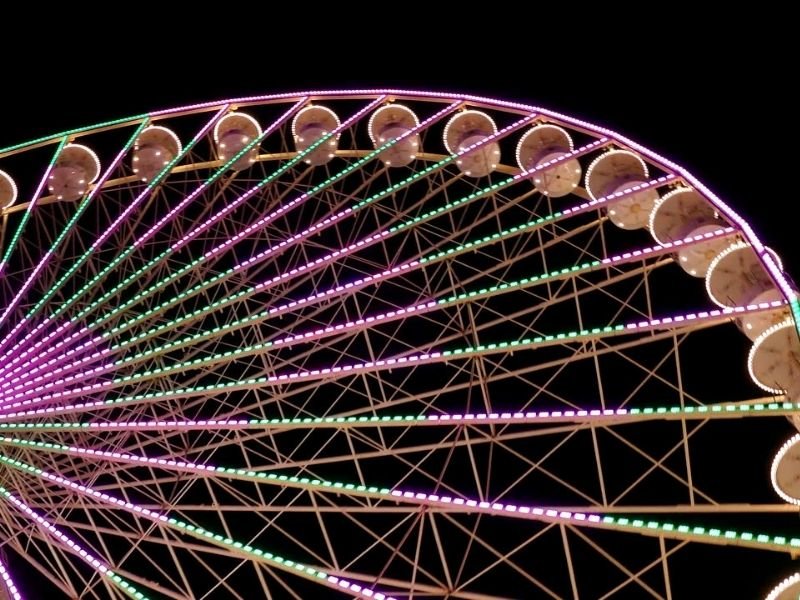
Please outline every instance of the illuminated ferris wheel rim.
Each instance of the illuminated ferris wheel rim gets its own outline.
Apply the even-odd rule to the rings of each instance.
[[[743,219],[689,173],[667,159],[609,130],[554,112],[526,105],[466,95],[380,89],[376,90],[356,90],[325,92],[311,92],[242,98],[186,106],[174,109],[146,114],[61,133],[0,150],[0,157],[55,143],[60,140],[77,138],[104,130],[146,123],[157,123],[164,119],[204,112],[232,110],[258,105],[356,99],[374,99],[385,96],[385,100],[448,102],[461,102],[472,107],[495,109],[532,116],[531,125],[540,120],[557,122],[588,133],[604,136],[613,143],[635,151],[656,165],[681,178],[698,190],[733,224],[737,226],[742,235],[754,248],[760,260],[786,299],[791,302],[793,310],[797,316],[797,295],[781,272],[780,266]],[[177,172],[180,168],[187,170],[220,165],[222,161],[211,161],[204,163],[195,163],[172,169]],[[477,506],[486,511],[510,511],[516,513],[519,507],[498,504],[494,506]],[[260,160],[278,159],[295,156],[299,152],[291,152],[280,156],[264,155]],[[438,497],[429,496],[423,499],[418,495],[412,499],[439,502]],[[516,173],[525,172],[515,167],[503,167]],[[419,158],[424,160],[438,155],[426,155],[421,153]],[[18,210],[24,208],[25,204],[17,204],[13,207]],[[583,521],[585,515],[577,513],[576,519]],[[361,156],[351,152],[344,156]],[[564,519],[573,516],[563,512]],[[4,216],[12,211],[4,210]],[[111,184],[106,180],[104,187]]]
[[[45,136],[27,142],[0,148],[0,158],[53,143],[65,137],[72,139],[110,129],[134,125],[148,120],[154,123],[164,119],[217,110],[226,105],[232,110],[249,106],[305,101],[312,102],[329,99],[339,100],[373,98],[383,95],[388,96],[387,101],[396,99],[447,102],[461,101],[476,107],[496,109],[523,114],[535,114],[545,119],[551,119],[585,132],[608,137],[613,141],[635,151],[659,166],[673,172],[703,194],[719,212],[736,225],[750,244],[787,301],[791,303],[796,325],[800,320],[800,298],[782,272],[774,257],[763,244],[751,226],[726,203],[682,166],[634,141],[611,130],[558,112],[531,105],[466,94],[394,89],[322,90],[240,97],[211,102],[198,103],[150,112],[100,123]]]

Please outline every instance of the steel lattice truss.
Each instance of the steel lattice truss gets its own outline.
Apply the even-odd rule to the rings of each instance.
[[[765,396],[746,373],[749,341],[735,326],[753,315],[793,324],[799,309],[793,287],[744,221],[682,168],[609,131],[540,109],[471,97],[378,90],[287,95],[213,103],[123,119],[0,150],[0,167],[21,185],[18,201],[4,209],[0,295],[0,569],[9,597],[15,597],[14,566],[39,576],[66,598],[573,598],[676,597],[694,577],[749,577],[728,567],[766,556],[784,557],[800,544],[790,506],[771,496],[766,467],[775,447],[752,447],[766,466],[728,478],[707,468],[738,441],[727,427],[773,435],[800,406],[779,388]],[[780,299],[720,308],[710,300],[703,282],[680,269],[677,251],[742,242],[759,257]],[[627,231],[612,224],[613,209],[648,193],[661,197],[689,187],[715,210],[716,228],[659,244],[646,228]],[[646,164],[647,180],[598,196],[581,184],[560,198],[542,193],[541,177],[576,163],[582,172],[611,150],[632,152]],[[74,201],[49,192],[64,152],[80,143],[99,155],[99,177]],[[133,160],[144,131],[154,125],[170,128],[182,142],[157,175],[143,182]],[[569,132],[572,147],[535,166],[514,159],[519,138],[545,123]],[[369,139],[369,117],[388,102],[410,108],[419,120],[389,138]],[[490,116],[497,126],[452,148],[441,140],[447,123],[469,110]],[[215,128],[231,113],[251,115],[263,128],[226,156]],[[309,106],[327,106],[339,118],[302,145],[291,123]],[[466,174],[464,160],[500,150],[487,175]],[[387,164],[387,155],[418,139],[407,165]],[[680,556],[718,556],[717,568]]]

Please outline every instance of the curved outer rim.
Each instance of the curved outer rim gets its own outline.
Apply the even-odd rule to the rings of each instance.
[[[531,105],[466,94],[384,88],[379,89],[323,90],[242,97],[225,100],[192,104],[133,116],[46,136],[24,143],[0,149],[0,157],[54,142],[63,137],[84,135],[101,130],[134,125],[145,119],[154,120],[217,109],[229,103],[232,111],[246,105],[297,100],[306,97],[311,101],[324,98],[339,99],[381,95],[398,96],[406,100],[431,100],[468,102],[479,107],[536,113],[542,117],[554,119],[572,127],[593,134],[607,137],[618,144],[638,153],[660,167],[681,177],[705,197],[733,224],[737,226],[756,251],[758,256],[792,308],[796,328],[800,335],[800,300],[774,260],[749,224],[726,203],[686,169],[667,158],[609,129],[560,113]]]

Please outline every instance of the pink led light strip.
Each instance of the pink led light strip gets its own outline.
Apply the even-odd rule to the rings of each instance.
[[[196,197],[200,195],[210,184],[206,181],[177,204],[165,215],[158,220],[148,231],[133,242],[132,247],[138,248],[167,223]],[[258,144],[275,131],[304,105],[307,99],[303,98],[282,114],[258,135],[256,139],[248,143],[257,149]],[[201,233],[216,221],[213,216],[204,223],[192,230],[179,240],[169,246],[168,251],[172,252],[182,247],[187,242]],[[250,190],[235,200],[232,204],[238,205],[251,196],[260,188],[256,187]],[[383,98],[379,98],[370,105],[381,102]],[[366,108],[361,110],[353,119],[361,115]],[[223,209],[220,213],[224,216],[227,212]]]
[[[97,367],[85,373],[84,376],[71,377],[61,382],[68,381],[75,381],[81,379],[85,379],[92,375],[97,375],[107,371],[113,370],[117,365],[113,365]],[[340,326],[338,330],[329,328],[318,331],[316,337],[330,333],[339,333],[342,329]],[[28,381],[26,386],[18,385],[11,389],[15,390],[19,390],[23,387],[28,387],[33,384],[43,381],[43,377],[36,377],[33,382]],[[51,370],[48,376],[54,376],[62,372],[63,369],[59,368]],[[364,322],[370,324],[381,318],[379,317],[368,317]],[[436,306],[434,303],[429,303],[420,308],[429,310]],[[294,340],[280,340],[272,345],[274,346],[280,344],[287,343]],[[348,329],[361,324],[347,324]],[[88,358],[93,359],[102,353],[96,353]],[[303,337],[307,340],[312,336],[303,333]],[[405,312],[414,312],[415,308],[411,307]],[[474,249],[475,245],[470,248],[462,250],[465,252]],[[397,314],[403,314],[401,309]],[[54,362],[52,360],[47,363],[50,364]],[[56,389],[51,387],[50,389]]]
[[[310,226],[304,230],[237,264],[231,270],[231,275],[262,261],[276,253],[285,250],[334,224],[357,211],[352,208],[347,208]],[[340,258],[360,248],[366,247],[392,234],[384,230],[348,246],[282,275],[282,280],[328,263],[333,260]],[[537,115],[530,115],[500,130],[494,134],[466,148],[451,157],[451,160],[468,153],[520,128],[530,122]],[[397,139],[402,139],[428,125],[432,120],[437,119],[443,114],[451,111],[453,107],[449,107],[426,120],[418,126]],[[254,293],[265,290],[267,285],[273,285],[278,282],[276,277],[254,287],[247,293]],[[174,299],[157,307],[161,310],[174,304],[178,299]],[[217,247],[221,249],[233,243],[229,240]],[[376,195],[382,196],[391,192],[391,187]],[[207,257],[218,252],[216,248],[203,255]],[[205,288],[201,288],[193,292],[196,293]],[[182,300],[192,296],[185,296]],[[130,325],[126,324],[125,329]],[[114,330],[119,331],[120,327]]]
[[[1,559],[0,561],[0,577],[2,578],[7,594],[11,600],[23,600],[23,596],[19,592],[8,570]]]
[[[437,351],[339,366],[294,372],[252,379],[241,382],[227,383],[224,389],[228,391],[273,386],[295,381],[312,381],[366,372],[447,361],[453,359],[514,350],[531,349],[537,347],[596,339],[600,336],[612,336],[692,325],[711,325],[744,315],[778,308],[787,304],[783,300],[742,307],[717,309],[636,322],[605,328],[546,336],[518,341],[496,343],[450,351]],[[36,398],[37,393],[50,390],[69,382],[69,377],[22,392],[6,395],[6,402],[0,410],[7,411],[36,405],[53,400],[64,400],[85,394],[111,390],[132,383],[157,378],[169,373],[202,367],[205,363],[219,360],[216,356],[200,360],[182,363],[148,372],[50,393]]]
[[[268,559],[262,551],[259,555],[245,551],[245,543],[235,547],[234,540],[225,536],[219,536],[201,527],[188,528],[177,525],[175,520],[160,512],[146,508],[70,480],[59,475],[50,473],[17,460],[5,459],[4,463],[57,484],[80,495],[89,497],[115,508],[121,508],[129,513],[146,519],[162,527],[166,527],[183,534],[205,541],[234,553],[269,564],[273,568],[279,569],[333,589],[355,593],[360,597],[378,600],[396,600],[395,598],[370,588],[318,569],[310,569],[301,563],[292,561]],[[106,576],[112,572],[106,565],[81,548],[64,534],[57,534],[56,528],[52,527],[51,533],[56,535],[101,573]],[[31,509],[11,495],[6,498],[39,523],[48,528],[47,521],[40,517]]]
[[[313,195],[309,191],[287,203],[268,215],[261,218],[210,250],[203,254],[197,265],[218,255],[255,231],[263,228],[284,214],[307,200]],[[426,119],[417,126],[391,141],[395,143],[415,134],[457,108],[457,105],[451,105]],[[333,130],[330,135],[335,135],[345,130],[386,98],[382,97],[361,110]],[[341,172],[329,178],[327,186],[350,172],[351,167],[349,166]],[[222,212],[211,218],[216,221],[225,216],[229,212],[227,206]],[[309,235],[325,227],[319,223],[309,229]],[[181,239],[179,243],[187,241],[197,234],[193,231]],[[298,235],[277,245],[282,248],[295,240]],[[90,329],[98,327],[104,323],[106,319],[99,319]],[[151,287],[154,291],[166,284],[166,280]],[[346,216],[353,213],[352,209],[343,210],[340,216]],[[247,197],[261,188],[255,188],[247,193]],[[239,203],[245,197],[241,197],[233,203]],[[149,295],[139,297],[137,302],[149,296]],[[249,261],[255,261],[258,257],[252,257]],[[127,307],[133,304],[126,303],[123,307]],[[321,191],[315,187],[315,192]],[[206,228],[205,222],[201,227]],[[332,221],[324,224],[330,225]]]
[[[111,569],[106,562],[98,558],[88,551],[44,517],[21,500],[0,485],[0,496],[40,526],[40,528],[53,538],[65,549],[77,556],[124,593],[129,596],[138,590],[126,582]],[[122,581],[126,585],[121,585]]]
[[[116,169],[133,142],[142,130],[147,126],[148,121],[146,118],[135,130],[129,141],[117,155],[86,197],[83,203],[87,204],[91,202],[106,182]],[[9,303],[4,311],[0,316],[0,324],[4,323],[10,313],[14,309],[40,272],[44,268],[56,249],[55,246],[47,250],[19,290]]]
[[[260,185],[256,186],[226,206],[220,211],[177,241],[169,247],[168,252],[175,252],[193,238],[201,233],[261,189]],[[247,235],[257,228],[265,226],[308,197],[308,193],[304,195],[279,209],[270,215],[261,219],[243,231],[234,239],[207,253],[204,259],[220,252],[240,238]],[[134,242],[133,247],[139,247],[148,236],[165,224],[170,216],[177,214],[181,207],[203,189],[199,188],[174,208],[145,234]],[[306,99],[302,99],[259,136],[261,140],[268,135],[300,108]],[[343,130],[385,99],[381,96],[337,128],[333,133]],[[56,337],[61,337],[66,328],[62,327],[51,333],[33,347],[22,353],[22,357],[26,356],[32,351]],[[89,329],[84,328],[66,339],[73,340],[87,333]],[[20,358],[19,354],[15,359],[0,369],[0,373],[4,372],[9,364],[16,364]],[[440,111],[444,113],[455,108]],[[153,288],[166,284],[162,282]],[[112,292],[118,292],[117,287]],[[89,347],[84,345],[79,348]]]
[[[486,104],[493,107],[536,112],[546,115],[564,123],[600,135],[607,136],[636,151],[666,170],[678,174],[692,186],[697,189],[730,221],[736,224],[756,251],[787,300],[798,300],[797,294],[748,223],[706,186],[689,172],[678,164],[609,129],[553,111],[534,106],[476,96],[425,91],[407,91],[388,89],[379,90],[337,90],[317,93],[332,97],[365,94],[384,93],[452,101],[456,99],[469,102]],[[259,96],[245,98],[240,101],[257,102],[270,101],[292,96],[292,94]],[[204,104],[191,107],[181,107],[158,112],[152,115],[162,115],[173,114],[202,107]]]
[[[93,243],[90,248],[79,260],[78,266],[87,260],[91,253],[104,243],[120,225],[131,213],[150,193],[154,188],[157,181],[153,181],[133,200],[111,224]],[[0,365],[5,365],[10,355],[15,354],[20,347],[27,341],[48,325],[56,315],[67,308],[61,307],[57,312],[45,318],[41,323],[31,330],[28,334],[0,359]],[[213,117],[196,135],[186,146],[183,150],[182,155],[186,154],[215,124],[227,111],[229,105],[224,105]],[[35,313],[35,309],[33,313],[29,313],[10,330],[0,342],[0,350],[6,348],[23,326],[28,322]],[[46,298],[50,297],[61,287],[57,284],[54,288],[49,290]],[[65,322],[56,330],[60,332],[66,328],[69,322]],[[41,306],[45,305],[40,300]]]
[[[374,324],[392,322],[413,315],[424,314],[463,302],[473,301],[482,297],[513,291],[523,286],[510,287],[450,300],[435,299],[428,302],[404,307],[360,319],[287,336],[272,341],[263,348],[273,348],[307,342],[355,330],[362,330]],[[734,234],[734,228],[723,228],[715,231],[665,244],[625,253],[604,259],[597,265],[575,270],[557,270],[528,282],[525,288],[563,277],[570,277],[672,251],[676,248],[681,248]],[[85,364],[111,354],[111,349],[105,348],[75,362],[58,367],[55,358],[43,366],[30,369],[30,362],[13,369],[11,375],[23,370],[23,374],[0,385],[0,390],[6,390],[22,381],[27,381],[26,387],[74,370]],[[184,347],[188,343],[183,340],[162,346],[140,356],[136,356],[80,374],[69,381],[84,380],[89,377],[111,371],[122,366],[133,364],[162,353]],[[245,325],[255,325],[269,317],[268,311],[263,311],[261,319],[258,314],[226,325],[211,335],[203,331],[186,339],[190,342],[207,339],[215,335],[222,335]],[[43,376],[28,380],[44,368],[48,372]],[[127,345],[121,344],[114,348],[115,352]],[[140,336],[134,341],[138,342],[149,338]],[[18,385],[13,390],[25,389]]]

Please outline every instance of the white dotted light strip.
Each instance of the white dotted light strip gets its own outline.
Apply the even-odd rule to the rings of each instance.
[[[170,150],[175,149],[175,154],[181,153],[183,146],[178,136],[170,129],[166,127],[157,125],[152,125],[147,127],[143,127],[141,134],[137,136],[134,146],[134,150],[140,150],[143,144],[151,143],[151,141],[145,138],[152,132],[160,133],[169,138],[175,148],[170,148]],[[145,125],[148,121],[146,118],[141,125]]]
[[[390,111],[396,114],[401,113],[405,115],[410,123],[411,127],[405,127],[406,129],[417,128],[419,125],[419,119],[413,110],[402,104],[392,103],[383,106],[374,112],[369,119],[367,128],[368,134],[373,144],[379,143],[378,136],[380,132],[375,132],[375,122],[382,113]]]
[[[5,181],[8,188],[10,192],[10,196],[6,204],[0,207],[0,214],[6,209],[11,207],[17,199],[18,193],[18,189],[16,184],[13,178],[9,174],[2,170],[0,170],[0,180]]]
[[[592,161],[587,169],[585,174],[586,190],[592,199],[596,200],[598,197],[591,188],[591,181],[593,172],[601,162],[606,161],[609,157],[618,156],[623,156],[631,158],[641,167],[641,172],[636,174],[646,180],[649,175],[649,170],[647,165],[641,157],[627,150],[619,149],[613,149],[599,155]],[[602,197],[602,190],[600,195]]]
[[[213,544],[264,562],[275,568],[298,575],[315,582],[324,584],[328,587],[356,594],[360,597],[376,600],[397,600],[391,596],[327,572],[273,554],[236,541],[230,538],[168,516],[163,513],[143,507],[43,470],[23,462],[0,455],[0,462],[57,484],[76,493],[93,498],[113,507],[121,508],[133,514],[139,515],[150,521]],[[100,561],[81,548],[51,525],[50,532],[68,545],[105,576],[120,579]],[[1,487],[0,492],[40,524],[47,524],[45,520]],[[144,599],[144,595],[138,595],[135,589],[128,585],[122,588],[137,599]]]
[[[262,137],[262,129],[259,123],[255,118],[248,114],[237,110],[228,114],[215,125],[213,132],[214,143],[219,144],[220,140],[220,130],[224,122],[236,119],[246,121],[248,125],[250,125],[252,133],[252,137]],[[252,146],[251,150],[257,150],[257,145]],[[223,136],[230,130],[226,130],[222,132]],[[301,102],[305,102],[304,98]]]
[[[800,582],[800,573],[796,573],[781,581],[765,598],[765,600],[777,600],[782,593],[791,588]],[[800,595],[800,587],[797,591]]]
[[[800,433],[793,436],[783,444],[772,461],[770,472],[770,478],[774,490],[782,499],[788,503],[800,506],[800,499],[789,495],[781,488],[777,481],[777,472],[781,462],[789,451],[800,442]]]
[[[8,570],[1,559],[0,561],[0,576],[11,600],[23,600],[23,597],[18,590]]]
[[[42,528],[48,534],[89,565],[101,575],[109,580],[117,587],[126,594],[137,600],[147,600],[147,597],[124,579],[118,575],[103,561],[95,556],[37,512],[2,486],[0,484],[0,496],[13,505]]]
[[[71,150],[76,150],[77,152],[84,153],[84,157],[88,157],[95,169],[89,173],[93,173],[91,178],[86,183],[91,184],[95,182],[101,171],[101,163],[96,153],[90,148],[84,145],[71,143],[65,146],[63,154]]]
[[[768,393],[781,394],[786,391],[763,382],[761,378],[756,376],[755,369],[755,362],[761,348],[767,341],[772,336],[779,331],[785,329],[791,329],[797,326],[790,315],[789,317],[784,320],[771,326],[758,336],[753,343],[748,354],[747,367],[752,380],[756,385]],[[779,362],[780,360],[793,360],[785,355],[776,357]],[[788,348],[787,354],[791,353],[792,349]]]
[[[470,118],[478,120],[488,125],[488,131],[483,130],[479,130],[479,134],[489,137],[497,134],[497,126],[493,119],[486,113],[478,110],[471,109],[465,110],[452,117],[445,126],[442,137],[443,144],[449,153],[454,154],[458,148],[452,148],[448,140],[450,131],[458,123]]]
[[[717,254],[709,264],[704,281],[707,294],[712,302],[718,306],[723,307],[729,305],[722,299],[718,299],[715,295],[712,289],[712,279],[716,278],[718,265],[730,255],[735,252],[738,252],[753,247],[747,242],[741,240],[732,244]]]

